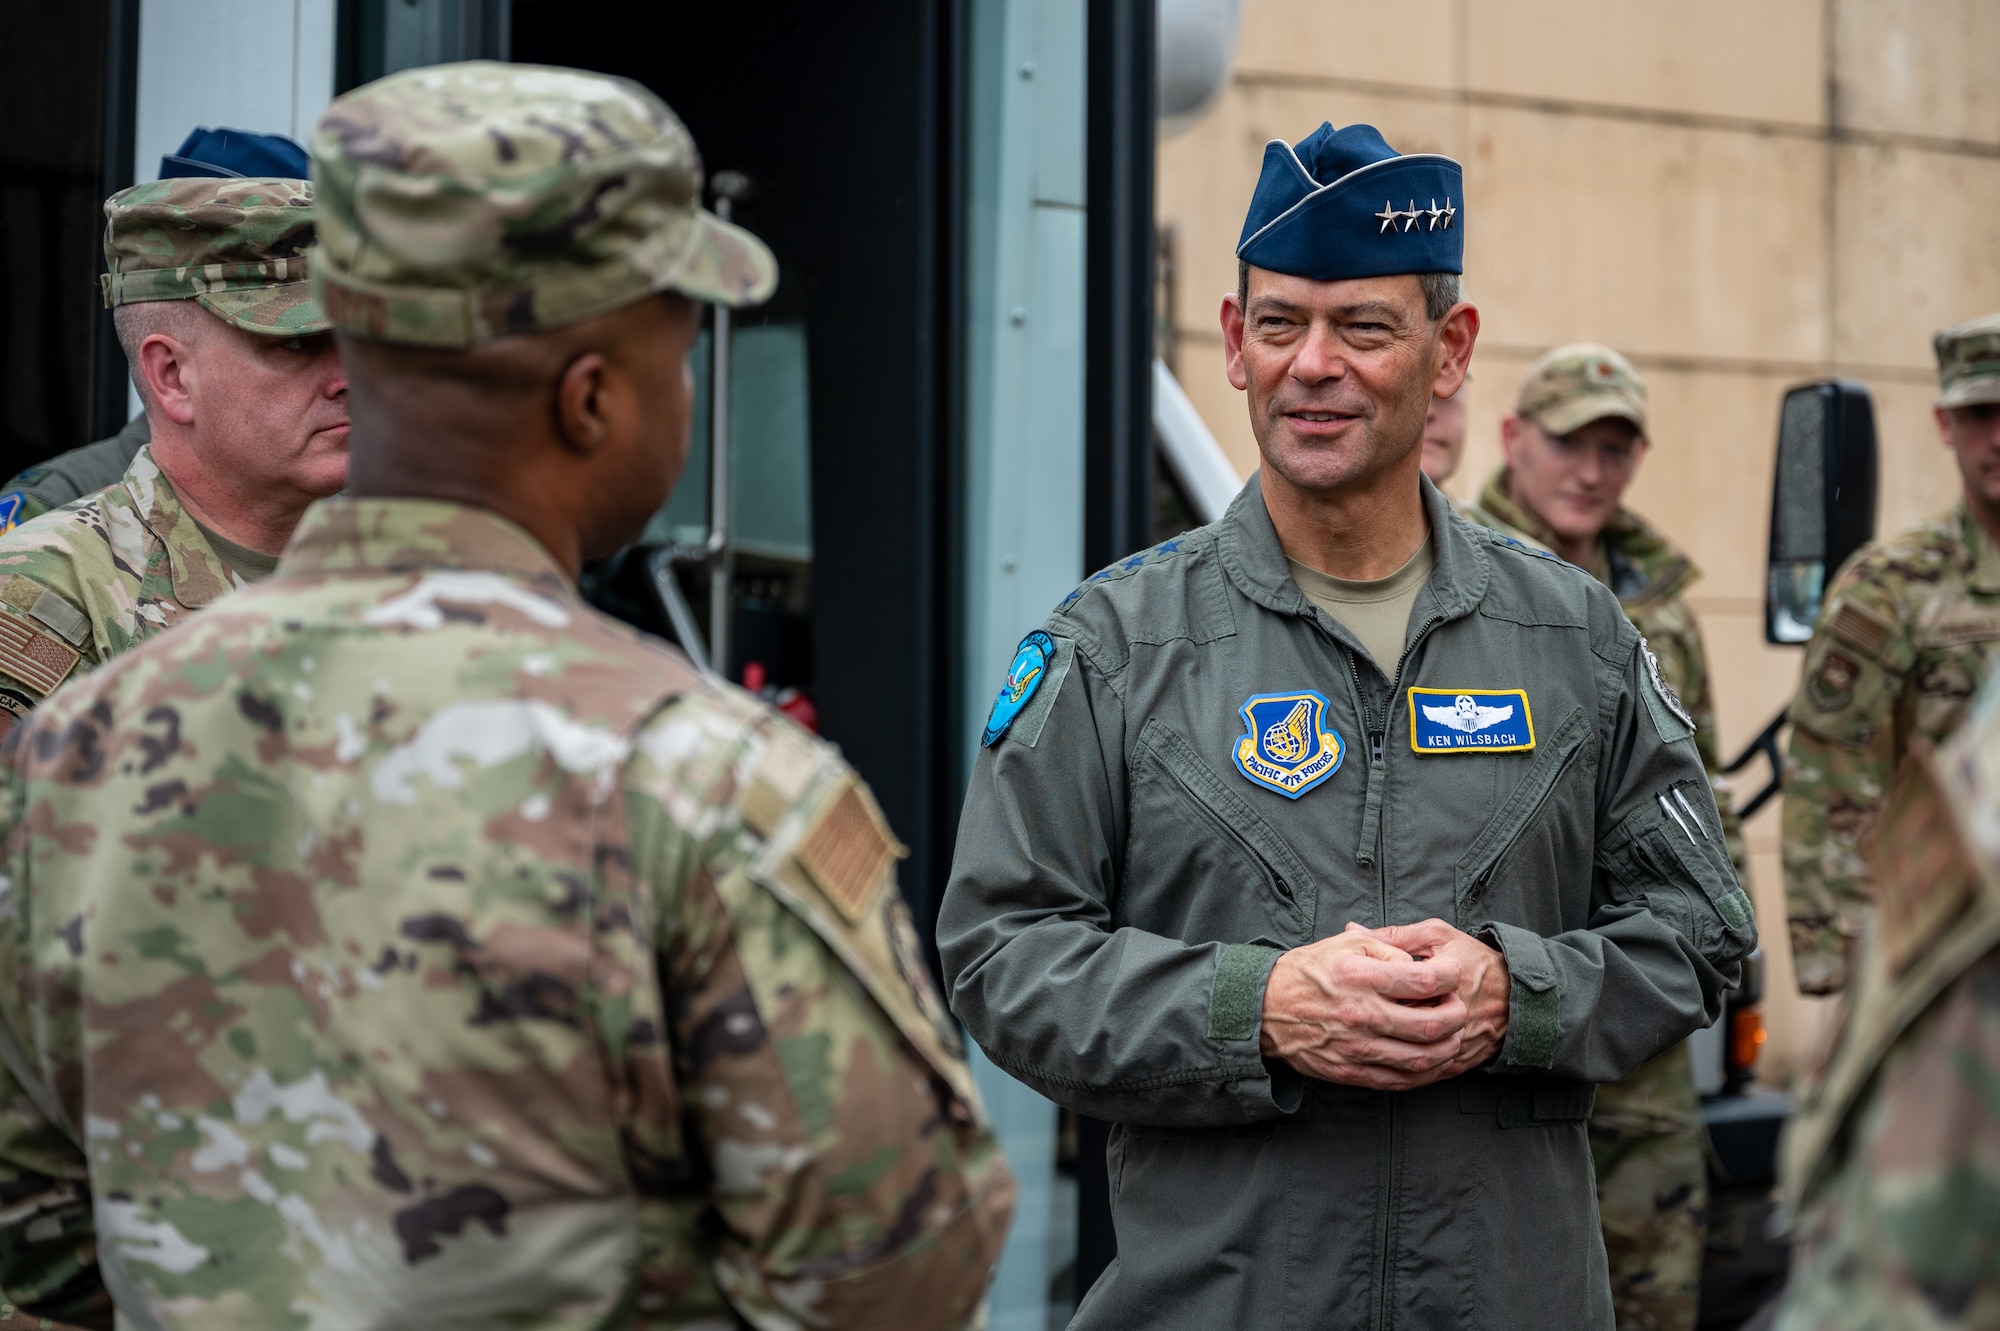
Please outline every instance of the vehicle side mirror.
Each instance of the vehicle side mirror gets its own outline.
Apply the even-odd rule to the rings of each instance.
[[[1786,392],[1781,408],[1771,514],[1766,583],[1766,640],[1774,645],[1801,644],[1810,639],[1828,583],[1850,555],[1874,537],[1877,490],[1877,440],[1872,398],[1866,386],[1852,380],[1831,379],[1799,385]]]

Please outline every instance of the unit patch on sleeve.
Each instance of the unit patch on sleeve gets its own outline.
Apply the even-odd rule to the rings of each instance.
[[[1531,711],[1526,690],[1463,689],[1412,687],[1409,691],[1412,750],[1421,754],[1533,750],[1535,743]]]
[[[1337,772],[1344,754],[1344,744],[1339,734],[1326,726],[1327,699],[1315,690],[1302,690],[1294,692],[1253,695],[1238,709],[1247,730],[1235,742],[1233,759],[1240,772],[1254,783],[1295,800]]]
[[[10,491],[0,497],[0,535],[11,530],[20,523],[26,497],[20,491]]]
[[[982,747],[990,747],[1005,735],[1045,682],[1058,655],[1057,641],[1046,631],[1035,630],[1022,640],[1012,661],[991,710],[982,735]]]

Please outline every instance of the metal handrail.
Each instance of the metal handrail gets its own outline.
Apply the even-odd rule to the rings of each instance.
[[[1777,742],[1778,734],[1787,722],[1788,710],[1781,710],[1735,759],[1721,769],[1723,775],[1731,775],[1743,769],[1760,753],[1766,757],[1771,767],[1771,778],[1759,793],[1738,810],[1739,817],[1746,820],[1782,789],[1784,777],[1784,759]]]

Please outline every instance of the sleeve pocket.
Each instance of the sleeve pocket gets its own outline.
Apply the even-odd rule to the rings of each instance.
[[[1830,743],[1856,747],[1867,745],[1881,726],[1888,723],[1899,677],[1866,653],[1830,633],[1817,636],[1809,652],[1798,692],[1788,712],[1794,725]]]

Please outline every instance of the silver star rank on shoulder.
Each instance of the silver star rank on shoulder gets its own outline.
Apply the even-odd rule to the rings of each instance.
[[[1385,201],[1385,206],[1383,211],[1372,216],[1380,220],[1382,224],[1377,235],[1387,233],[1401,217],[1401,213],[1393,207],[1392,203]]]

